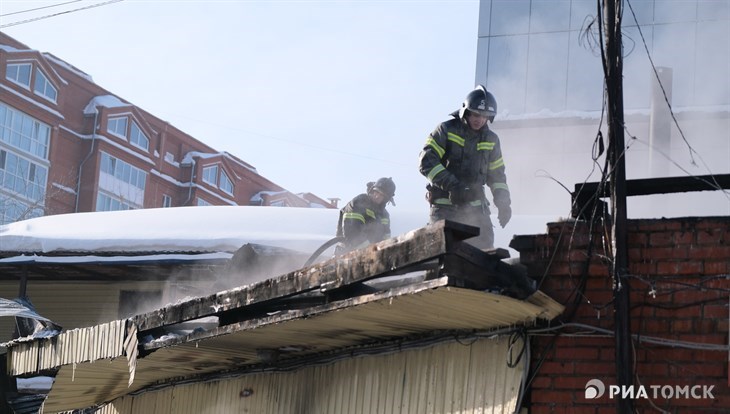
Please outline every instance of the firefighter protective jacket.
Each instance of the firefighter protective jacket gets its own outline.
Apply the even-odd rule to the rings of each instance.
[[[458,117],[441,123],[429,136],[420,154],[420,172],[429,179],[430,203],[437,205],[450,205],[449,192],[462,190],[467,187],[480,189],[474,194],[472,206],[487,199],[475,200],[479,197],[483,198],[483,185],[487,185],[491,190],[494,202],[498,208],[511,205],[509,189],[506,181],[505,166],[498,136],[485,125],[480,131],[474,131]]]
[[[341,209],[340,214],[337,231],[337,235],[345,238],[344,245],[350,250],[358,249],[367,246],[368,244],[378,242],[390,238],[390,221],[389,214],[384,206],[377,205],[367,194],[360,194],[350,201],[346,206]]]

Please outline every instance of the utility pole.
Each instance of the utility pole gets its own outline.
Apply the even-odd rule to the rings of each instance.
[[[617,385],[621,387],[633,386],[633,365],[630,323],[630,295],[627,277],[628,266],[626,192],[625,149],[623,107],[622,74],[621,0],[604,0],[604,23],[606,43],[604,60],[605,68],[608,115],[608,123],[610,178],[613,223],[612,234],[612,248],[614,253],[613,274],[613,284],[615,340],[615,354]],[[617,398],[616,403],[617,414],[634,414],[633,401],[629,399]]]

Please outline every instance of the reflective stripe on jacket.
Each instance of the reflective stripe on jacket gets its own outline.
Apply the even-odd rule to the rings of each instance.
[[[390,221],[389,214],[385,208],[374,203],[370,197],[366,194],[361,194],[357,196],[341,209],[338,223],[337,236],[341,236],[345,238],[344,244],[350,248],[355,249],[367,246],[368,244],[381,241],[391,237],[390,230]]]
[[[454,118],[440,124],[429,136],[420,154],[420,162],[419,171],[431,182],[432,200],[439,200],[448,199],[448,192],[468,186],[473,187],[487,185],[490,189],[496,206],[510,205],[510,195],[506,180],[505,165],[498,136],[485,125],[479,132],[471,130],[466,123],[458,118]]]

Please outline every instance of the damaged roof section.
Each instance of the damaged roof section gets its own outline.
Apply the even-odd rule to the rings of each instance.
[[[96,327],[80,329],[81,335],[8,343],[9,371],[15,376],[27,376],[58,369],[53,387],[44,405],[46,412],[62,411],[94,406],[145,388],[183,379],[192,380],[207,375],[288,364],[349,348],[409,338],[456,332],[486,331],[495,328],[533,324],[539,319],[551,320],[562,312],[562,306],[534,288],[534,282],[496,254],[485,253],[463,242],[479,232],[476,228],[446,221],[442,221],[371,246],[263,281],[178,303],[116,323],[112,330]],[[107,353],[79,355],[77,348],[106,349]]]

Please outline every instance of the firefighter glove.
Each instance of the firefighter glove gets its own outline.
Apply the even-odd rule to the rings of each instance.
[[[498,207],[498,220],[501,227],[504,228],[510,220],[512,215],[512,211],[510,206],[508,205],[504,205],[506,206]]]

